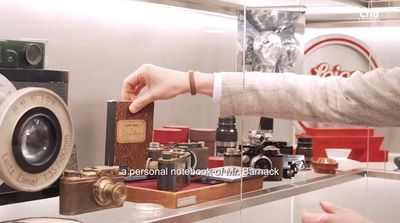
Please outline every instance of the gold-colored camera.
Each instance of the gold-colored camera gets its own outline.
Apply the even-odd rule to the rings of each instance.
[[[119,167],[115,166],[111,167],[107,166],[96,166],[98,167],[86,168],[80,171],[76,171],[66,170],[60,182],[60,214],[67,215],[72,215],[95,211],[109,208],[120,207],[122,206],[127,197],[127,190],[124,184],[124,177],[119,175]]]

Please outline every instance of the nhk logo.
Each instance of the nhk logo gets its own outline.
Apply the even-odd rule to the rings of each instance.
[[[379,22],[380,20],[379,13],[378,11],[368,10],[361,10],[359,14],[359,21],[362,22]]]

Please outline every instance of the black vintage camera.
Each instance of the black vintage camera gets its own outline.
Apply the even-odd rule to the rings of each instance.
[[[48,168],[51,168],[51,163],[57,162],[55,158],[61,156],[62,147],[59,147],[60,140],[65,143],[63,136],[67,132],[66,130],[60,131],[59,126],[63,128],[62,124],[59,119],[52,114],[53,113],[47,106],[52,106],[49,104],[45,104],[36,106],[35,109],[31,110],[15,120],[16,125],[14,130],[12,142],[15,151],[14,158],[19,166],[27,170],[32,169],[32,171],[44,171]],[[67,103],[68,97],[68,71],[36,69],[6,68],[0,66],[0,73],[18,89],[22,89],[27,92],[26,95],[35,96],[30,91],[32,86],[37,89],[50,90],[60,97],[64,103]],[[58,181],[39,190],[36,188],[26,190],[12,185],[0,184],[0,205],[25,201],[44,198],[58,196],[59,192]],[[68,169],[77,169],[76,151],[73,150],[72,155],[68,153],[68,158],[71,156],[67,165]],[[31,126],[34,132],[35,137],[28,137],[28,133]],[[68,147],[73,146],[73,136],[68,141]],[[28,143],[25,146],[20,139],[26,137]],[[44,149],[48,147],[54,149],[47,154]],[[12,118],[7,118],[0,122],[8,121],[12,120]],[[7,147],[3,141],[1,147]],[[38,125],[34,125],[35,122],[42,123]],[[30,97],[27,99],[32,99],[36,97]],[[40,66],[34,67],[39,69]],[[33,99],[31,102],[36,103]],[[35,183],[34,180],[30,183]],[[2,51],[4,54],[4,47]]]
[[[46,51],[45,50],[45,44],[41,42],[27,41],[9,40],[0,41],[0,67],[12,68],[33,69],[44,69]]]
[[[289,179],[295,176],[298,172],[298,171],[305,170],[306,168],[306,164],[304,155],[293,155],[283,154],[283,178]]]
[[[241,145],[242,154],[242,158],[243,166],[261,169],[271,170],[269,175],[264,180],[271,181],[278,181],[282,180],[283,174],[283,156],[280,152],[279,149],[273,146],[265,145],[265,142],[267,138],[261,131],[257,130],[252,130],[249,135],[249,139],[250,143],[245,145]]]

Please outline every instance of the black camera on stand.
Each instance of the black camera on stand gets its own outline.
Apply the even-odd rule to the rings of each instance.
[[[65,168],[72,169],[77,169],[76,152],[74,148],[74,135],[70,116],[66,106],[68,98],[68,71],[54,70],[43,70],[45,62],[45,43],[30,41],[20,41],[8,40],[0,42],[0,96],[0,127],[2,132],[9,131],[11,137],[0,137],[0,154],[2,158],[0,162],[0,177],[5,183],[0,182],[0,205],[57,196],[59,195],[58,179]],[[13,169],[13,171],[4,171],[8,169]],[[14,175],[21,176],[16,179]]]
[[[264,145],[267,138],[264,133],[259,130],[252,130],[249,135],[249,143],[241,146],[243,166],[255,168],[260,169],[270,170],[268,176],[264,179],[267,181],[278,181],[282,180],[283,174],[283,156],[280,152],[279,149],[273,146],[266,146]]]
[[[269,141],[268,136],[259,130],[254,130],[249,132],[249,143],[240,146],[240,150],[239,153],[235,152],[226,153],[224,157],[224,162],[230,163],[231,166],[234,163],[240,163],[245,167],[250,167],[260,169],[270,170],[269,175],[265,177],[265,181],[279,181],[283,178],[291,178],[295,176],[298,171],[305,169],[305,158],[301,155],[291,155],[292,151],[292,147],[288,146],[286,142],[282,141]],[[281,153],[281,149],[286,153]]]

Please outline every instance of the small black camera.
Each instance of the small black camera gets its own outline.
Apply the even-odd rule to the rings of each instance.
[[[10,40],[4,40],[0,42],[0,67],[9,68],[34,69],[43,69],[45,64],[45,43],[41,42],[30,41]]]
[[[249,135],[249,139],[250,143],[245,145],[241,145],[241,150],[243,155],[242,158],[243,166],[256,168],[261,169],[276,170],[277,173],[269,175],[263,180],[270,181],[278,181],[282,180],[283,174],[283,156],[280,152],[279,148],[270,145],[266,145],[266,141],[268,137],[262,132],[258,130],[252,130]]]

